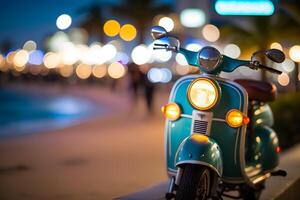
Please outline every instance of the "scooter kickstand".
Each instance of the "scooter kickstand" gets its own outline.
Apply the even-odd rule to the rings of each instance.
[[[172,177],[169,184],[169,188],[168,191],[165,195],[166,200],[170,200],[174,198],[175,198],[175,194],[173,193],[175,185],[175,177]]]

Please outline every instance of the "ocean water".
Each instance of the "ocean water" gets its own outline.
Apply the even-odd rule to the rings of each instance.
[[[105,107],[102,108],[98,105],[87,100],[68,95],[55,96],[51,95],[47,95],[47,93],[32,92],[10,89],[0,88],[0,138],[6,137],[17,136],[48,131],[69,126],[80,122],[93,116],[100,115],[106,112]]]

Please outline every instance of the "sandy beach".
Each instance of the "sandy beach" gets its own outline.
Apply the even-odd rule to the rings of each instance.
[[[48,132],[2,139],[0,141],[0,200],[25,199],[112,199],[157,183],[166,179],[163,138],[164,120],[157,109],[168,99],[166,95],[158,95],[159,103],[156,98],[156,114],[150,117],[145,115],[142,102],[135,108],[128,106],[129,97],[107,91],[102,93],[92,88],[81,89],[76,92],[76,96],[85,95],[93,101],[110,102],[110,105],[114,105],[114,111],[121,110],[107,115],[92,118],[74,126]]]

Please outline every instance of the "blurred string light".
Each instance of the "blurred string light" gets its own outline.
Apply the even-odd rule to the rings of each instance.
[[[9,64],[13,64],[14,60],[14,57],[17,52],[16,51],[12,51],[8,53],[6,57],[6,62]]]
[[[107,60],[105,61],[109,61],[113,59],[114,59],[117,53],[117,51],[116,47],[112,44],[107,44],[103,46],[101,52],[102,52],[101,55],[102,56]]]
[[[111,78],[116,79],[118,79],[124,76],[126,72],[126,70],[124,66],[125,65],[123,65],[119,62],[113,62],[115,63],[111,63],[108,67],[108,74]]]
[[[204,26],[202,30],[202,34],[205,39],[210,42],[215,42],[219,39],[220,35],[220,33],[219,29],[215,26],[211,24],[208,24]]]
[[[79,60],[79,53],[77,49],[73,43],[71,42],[66,42],[62,44],[62,48],[61,48],[60,52],[62,56],[62,60],[64,64],[69,65],[71,65],[75,63]]]
[[[107,72],[106,66],[104,65],[97,65],[93,66],[92,72],[93,76],[97,78],[101,78],[105,76]]]
[[[64,65],[60,67],[59,66],[59,71],[60,75],[67,78],[72,76],[74,71],[74,69],[72,65]]]
[[[57,18],[56,23],[57,28],[61,30],[65,30],[65,29],[69,28],[72,22],[72,18],[68,15],[67,14],[63,14],[61,15]]]
[[[197,43],[190,43],[185,46],[185,47],[187,50],[194,51],[196,52],[200,50],[203,46]]]
[[[46,67],[50,69],[55,68],[60,64],[60,56],[56,53],[52,52],[48,52],[44,57],[43,62],[45,66]]]
[[[5,64],[5,60],[2,54],[0,54],[0,67],[1,67]]]
[[[270,0],[217,0],[215,4],[215,9],[218,14],[223,15],[254,15],[258,16],[260,15],[265,16],[269,16],[273,14],[275,9],[274,6],[273,2]]]
[[[15,55],[13,60],[13,64],[17,67],[21,67],[25,66],[29,59],[29,55],[27,51],[25,50],[19,50]]]
[[[119,34],[120,30],[120,25],[118,21],[114,20],[109,20],[106,22],[105,23],[103,27],[103,30],[106,35],[110,37],[113,37]]]
[[[57,32],[49,39],[48,44],[50,50],[53,51],[59,51],[63,43],[68,42],[70,41],[68,35],[65,33],[61,31],[60,31],[58,32]]]
[[[173,30],[174,26],[174,21],[169,17],[163,17],[159,20],[158,25],[164,27],[166,30],[167,31],[169,32]]]
[[[295,62],[300,62],[300,45],[296,45],[292,47],[291,47],[289,51],[289,55],[291,59]]]
[[[133,41],[131,40],[135,39],[136,35],[137,35],[137,31],[135,27],[133,25],[129,24],[126,24],[122,26],[120,30],[120,37],[125,41]]]
[[[41,65],[43,63],[43,59],[44,55],[42,51],[40,50],[34,50],[30,52],[29,55],[28,63],[32,64],[33,65]]]
[[[148,80],[154,83],[156,83],[160,82],[165,83],[169,82],[172,78],[172,74],[170,70],[166,68],[158,69],[160,68],[152,68],[148,71],[147,76]]]
[[[133,48],[132,52],[131,53],[131,57],[133,62],[138,65],[142,65],[148,63],[151,58],[151,53],[146,45],[142,44],[140,45],[139,45]]]
[[[229,44],[227,45],[226,45],[224,49],[224,53],[225,55],[230,57],[233,58],[237,58],[239,57],[241,53],[240,49],[237,45],[233,44]]]
[[[89,56],[88,60],[89,64],[102,64],[106,61],[105,60],[102,56],[102,48],[99,43],[94,43],[90,45],[88,52]]]
[[[28,40],[30,41],[26,41],[23,46],[23,49],[29,52],[30,51],[32,51],[36,49],[37,47],[36,41],[35,43],[33,40]]]
[[[180,53],[177,53],[175,57],[176,62],[180,65],[183,66],[189,65],[188,64],[188,63],[184,55]]]
[[[89,78],[92,72],[92,68],[91,65],[80,63],[82,64],[79,64],[76,68],[76,75],[81,79],[85,79]]]
[[[180,21],[183,26],[190,28],[195,28],[200,27],[205,24],[206,18],[205,14],[202,10],[195,8],[187,8],[189,9],[184,9],[180,14]]]
[[[287,86],[289,84],[290,80],[288,74],[284,73],[282,73],[282,74],[278,76],[278,80],[279,84],[283,86]]]
[[[290,59],[286,58],[285,60],[281,65],[284,70],[284,71],[288,72],[292,72],[293,71],[295,67],[295,63]]]
[[[283,48],[281,44],[277,42],[273,42],[270,46],[271,49],[277,49],[283,51]]]

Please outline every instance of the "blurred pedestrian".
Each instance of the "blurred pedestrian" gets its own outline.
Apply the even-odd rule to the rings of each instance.
[[[132,101],[135,106],[137,104],[138,96],[138,92],[141,81],[141,72],[138,65],[132,62],[133,63],[128,64],[129,82],[130,82],[129,85],[130,88]]]
[[[144,90],[144,95],[146,103],[148,114],[152,115],[153,113],[154,115],[153,105],[154,99],[155,87],[154,83],[150,82],[147,76],[147,74],[142,74],[142,82]]]

